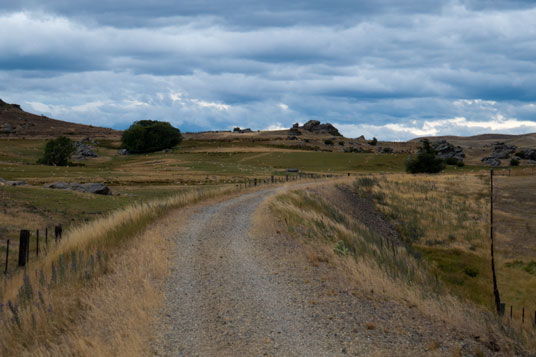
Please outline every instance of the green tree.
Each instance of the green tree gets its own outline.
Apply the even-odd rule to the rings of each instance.
[[[69,138],[62,136],[58,137],[58,138],[47,141],[44,151],[43,155],[38,161],[39,164],[51,165],[56,166],[66,166],[69,164],[69,160],[72,154],[76,150],[72,142]]]
[[[410,173],[436,173],[441,172],[445,168],[445,164],[443,160],[436,157],[436,153],[430,143],[428,139],[424,139],[418,153],[416,157],[413,157],[406,161],[406,171]]]
[[[182,136],[180,130],[173,127],[170,123],[150,120],[135,121],[128,129],[123,132],[122,139],[122,143],[121,147],[132,153],[145,153],[152,152],[174,147],[182,142]]]

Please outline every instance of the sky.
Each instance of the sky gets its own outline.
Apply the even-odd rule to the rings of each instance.
[[[347,137],[376,137],[382,140],[406,140],[420,136],[536,132],[536,0],[506,0],[401,1],[397,0],[356,1],[352,0],[309,1],[255,0],[113,0],[0,0],[0,98],[7,102],[20,104],[27,111],[67,121],[123,129],[136,120],[149,119],[167,121],[184,131],[227,130],[237,126],[259,130],[284,128],[313,119],[332,123]]]

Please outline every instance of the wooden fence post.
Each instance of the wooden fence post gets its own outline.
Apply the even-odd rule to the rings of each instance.
[[[55,226],[55,240],[57,244],[57,241],[62,239],[62,227],[60,224],[59,226]]]
[[[500,307],[500,296],[497,284],[494,259],[494,237],[493,233],[494,227],[493,206],[494,202],[494,196],[493,198],[494,192],[493,181],[494,171],[492,167],[490,170],[490,224],[491,256],[491,263],[493,283],[493,290],[495,301],[495,306],[498,314],[500,315],[501,312]]]
[[[522,311],[522,324],[524,324],[524,323],[525,315],[524,317],[525,313],[524,315],[525,309],[523,306]]]
[[[36,230],[36,257],[40,256],[39,255],[39,230]]]
[[[29,244],[30,232],[27,230],[21,230],[20,232],[19,249],[19,255],[18,266],[25,266],[27,262],[29,253]]]
[[[7,241],[6,254],[5,270],[5,274],[7,274],[8,270],[9,251],[10,242],[9,238]]]

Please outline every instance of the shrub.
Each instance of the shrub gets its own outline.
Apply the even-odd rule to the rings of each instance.
[[[452,157],[448,158],[445,161],[447,165],[456,165],[458,164],[458,160],[456,158]]]
[[[510,166],[519,166],[520,162],[518,159],[514,158],[513,157],[510,161]]]
[[[345,142],[343,141],[339,141],[339,143],[337,143],[341,146],[344,146],[345,144]]]
[[[324,143],[327,145],[332,145],[334,144],[333,140],[329,139],[325,139],[327,140],[324,140]]]
[[[182,136],[180,130],[171,126],[168,122],[164,122],[149,120],[141,120],[133,123],[123,134],[121,139],[122,143],[121,147],[132,153],[146,153],[171,148],[179,144],[182,140]]]
[[[445,164],[443,160],[435,157],[435,151],[432,147],[428,139],[424,139],[422,142],[422,145],[417,156],[409,159],[406,162],[406,171],[410,173],[436,173],[440,172],[445,168]]]
[[[459,161],[457,164],[458,167],[464,167],[465,165],[463,161]]]
[[[368,140],[368,144],[374,146],[376,145],[378,141],[377,138],[373,137],[373,139],[369,141]]]
[[[38,161],[39,164],[51,165],[56,166],[66,166],[69,164],[69,160],[72,154],[76,150],[72,142],[69,138],[63,136],[59,136],[61,137],[47,141],[44,151],[43,155]]]

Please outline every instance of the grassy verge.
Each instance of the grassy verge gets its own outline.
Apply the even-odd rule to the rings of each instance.
[[[59,354],[82,355],[97,351],[107,355],[137,353],[143,344],[134,341],[143,338],[128,330],[143,320],[145,306],[153,306],[155,302],[151,295],[156,294],[157,286],[152,282],[165,272],[165,260],[154,259],[154,254],[166,247],[159,240],[163,238],[154,230],[146,231],[150,224],[170,211],[202,200],[232,192],[235,188],[213,188],[186,192],[167,199],[134,205],[114,212],[105,217],[71,229],[58,246],[44,257],[32,262],[27,270],[18,272],[3,281],[1,293],[2,309],[0,315],[0,350],[2,355],[55,355]],[[88,331],[82,327],[108,321],[112,327],[98,326],[98,331]],[[108,345],[112,341],[121,342],[121,346]],[[99,337],[95,343],[89,336]],[[123,316],[124,311],[132,314]],[[128,301],[137,296],[138,300]],[[126,305],[119,305],[122,300]]]
[[[310,260],[313,265],[327,262],[342,265],[365,290],[373,288],[375,294],[398,301],[420,310],[432,319],[440,321],[469,335],[481,336],[482,340],[494,341],[513,353],[518,339],[515,334],[491,313],[485,309],[469,302],[452,286],[459,286],[458,278],[462,278],[465,286],[471,293],[476,292],[475,301],[480,298],[479,286],[472,287],[473,282],[464,280],[483,267],[485,263],[471,250],[460,247],[440,250],[423,244],[422,249],[416,250],[407,242],[394,243],[376,233],[373,227],[363,225],[358,219],[350,214],[351,208],[333,201],[334,189],[330,189],[291,191],[276,197],[271,204],[271,211],[281,221],[286,223],[286,229],[290,235],[316,248],[316,253],[308,254]],[[367,188],[366,193],[380,195],[384,203],[388,200],[388,192],[384,198],[374,189],[382,179],[371,179],[356,181],[362,189]],[[423,237],[427,237],[427,229],[423,226]],[[530,343],[526,343],[531,348],[535,347]]]

